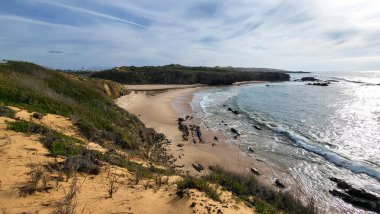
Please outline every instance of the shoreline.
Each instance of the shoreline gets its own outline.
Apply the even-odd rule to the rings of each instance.
[[[175,165],[178,170],[185,174],[196,176],[206,175],[209,171],[208,167],[216,164],[223,167],[228,170],[248,174],[253,174],[249,169],[254,168],[260,172],[260,176],[254,176],[262,183],[275,189],[279,189],[275,186],[275,180],[280,179],[286,184],[286,188],[282,191],[291,191],[295,193],[302,193],[301,189],[297,183],[290,174],[286,171],[266,162],[248,156],[238,147],[241,145],[232,145],[227,142],[222,132],[213,132],[201,126],[201,118],[195,118],[187,120],[183,123],[200,127],[204,143],[194,143],[191,136],[189,140],[183,142],[182,133],[178,128],[178,117],[194,116],[190,104],[194,94],[198,91],[207,87],[200,85],[181,85],[175,88],[167,88],[164,90],[156,91],[165,87],[165,85],[140,85],[138,86],[129,86],[131,93],[116,100],[117,105],[136,115],[146,126],[164,134],[172,143],[167,146],[168,153],[174,156],[176,160]],[[199,163],[205,168],[200,172],[196,171],[191,164]],[[219,140],[214,140],[215,135]],[[259,82],[252,82],[249,84],[254,84]],[[131,90],[132,87],[137,90]]]

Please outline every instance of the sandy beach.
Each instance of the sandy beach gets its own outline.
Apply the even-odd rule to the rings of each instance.
[[[182,134],[178,128],[178,117],[192,116],[190,103],[195,92],[206,86],[195,85],[177,86],[176,88],[160,85],[140,85],[138,86],[127,86],[131,93],[116,100],[116,104],[139,117],[147,127],[153,128],[157,131],[165,134],[172,143],[168,145],[168,151],[177,159],[175,165],[185,173],[197,176],[208,173],[208,167],[216,164],[230,170],[242,173],[250,173],[252,167],[256,168],[261,174],[258,179],[269,186],[274,186],[274,182],[278,177],[285,182],[287,186],[286,191],[295,191],[297,185],[293,178],[284,170],[263,161],[246,156],[236,145],[230,145],[225,141],[222,133],[208,131],[207,127],[201,127],[202,136],[204,143],[195,143],[190,139],[183,142]],[[193,119],[185,121],[188,125],[192,124],[197,125],[201,124],[200,118],[193,118]],[[192,163],[199,163],[203,165],[205,170],[199,172],[194,169]],[[157,91],[157,89],[164,89],[164,91]],[[214,140],[215,135],[219,140]],[[133,88],[138,90],[130,90]]]

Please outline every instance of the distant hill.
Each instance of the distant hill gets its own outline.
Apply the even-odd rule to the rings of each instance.
[[[116,67],[112,69],[93,73],[89,76],[97,78],[111,80],[123,84],[196,84],[221,85],[229,85],[236,82],[247,81],[288,81],[291,77],[283,70],[260,68],[244,68],[222,67],[191,67],[171,64],[173,65],[161,66],[150,66],[138,67],[130,66]]]

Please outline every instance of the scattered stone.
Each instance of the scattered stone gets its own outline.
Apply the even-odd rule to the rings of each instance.
[[[185,145],[183,144],[177,144],[177,147],[183,147]]]
[[[254,152],[255,151],[251,148],[253,147],[248,147],[248,149],[250,152]]]
[[[214,140],[217,141],[218,141],[218,137],[216,136],[214,136]]]
[[[215,146],[217,145],[214,143],[212,143],[213,148]]]
[[[252,167],[250,170],[253,174],[258,175],[258,176],[262,174],[257,170],[257,169]]]
[[[283,181],[279,179],[276,179],[275,181],[275,185],[280,188],[285,188],[285,185]]]
[[[232,108],[227,108],[229,109],[227,110],[232,112],[233,111]]]
[[[64,162],[64,166],[63,169],[67,172],[71,172],[75,171],[82,172],[94,175],[98,175],[100,172],[99,162],[90,156],[70,156],[72,157],[68,157]]]
[[[258,130],[262,130],[262,128],[256,125],[253,126],[253,127]]]
[[[241,113],[240,112],[236,110],[232,111],[232,112],[237,115]]]
[[[43,114],[42,114],[38,112],[34,112],[32,115],[33,118],[40,120],[43,118]]]
[[[232,132],[237,135],[240,135],[236,129],[235,128],[231,128],[231,132]]]
[[[195,202],[191,202],[193,203],[189,206],[192,208],[196,206],[196,203]]]
[[[196,162],[191,165],[195,168],[193,169],[195,169],[199,172],[203,170],[204,170],[204,168],[200,163]]]

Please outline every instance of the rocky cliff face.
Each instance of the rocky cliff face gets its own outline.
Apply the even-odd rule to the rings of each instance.
[[[98,72],[91,75],[93,77],[115,81],[124,84],[198,84],[196,83],[212,85],[227,85],[242,81],[287,81],[291,78],[289,75],[281,71],[269,69],[256,69],[248,71],[236,68],[220,68],[198,67],[191,67],[179,66],[170,65],[172,66],[152,67],[120,67],[109,70]]]

